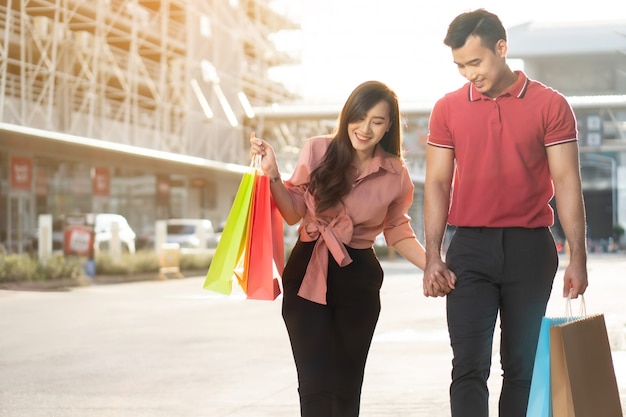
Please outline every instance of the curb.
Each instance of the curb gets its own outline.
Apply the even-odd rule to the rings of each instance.
[[[72,278],[44,281],[34,281],[16,282],[0,283],[0,290],[17,291],[58,291],[69,290],[72,288],[96,285],[102,285],[119,284],[146,281],[164,281],[169,280],[158,272],[153,273],[122,275],[98,275],[92,279],[85,276],[81,276],[77,278]],[[200,271],[182,271],[179,279],[196,276],[206,275],[206,271],[202,270]]]

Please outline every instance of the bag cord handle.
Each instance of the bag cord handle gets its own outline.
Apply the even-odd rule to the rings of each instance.
[[[574,290],[570,290],[566,299],[566,303],[565,312],[566,317],[573,317],[572,308],[572,291]],[[580,300],[579,316],[585,316],[586,314],[586,308],[584,296],[583,294],[579,294]]]
[[[262,169],[261,165],[262,155],[258,154],[255,154],[251,159],[250,166],[252,168],[254,168],[258,171],[256,172],[262,173]]]

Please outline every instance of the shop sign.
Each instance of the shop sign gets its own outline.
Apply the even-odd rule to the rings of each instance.
[[[92,182],[93,180],[92,188],[94,196],[110,196],[110,176],[108,168],[104,167],[94,167],[93,169]]]
[[[32,158],[20,156],[10,156],[10,184],[12,190],[21,190],[30,191],[32,187],[33,171],[33,163]]]

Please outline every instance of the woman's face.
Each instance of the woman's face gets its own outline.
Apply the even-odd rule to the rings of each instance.
[[[372,156],[376,145],[382,138],[391,125],[390,112],[389,104],[384,100],[382,100],[367,111],[362,119],[353,121],[348,124],[348,132],[351,143],[354,149],[360,154],[364,156]]]

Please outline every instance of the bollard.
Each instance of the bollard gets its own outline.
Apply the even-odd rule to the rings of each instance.
[[[39,225],[38,230],[38,258],[41,263],[45,264],[51,256],[53,247],[52,242],[52,223],[53,223],[51,214],[40,214],[38,220]]]
[[[160,245],[159,258],[160,267],[159,274],[159,279],[177,278],[181,278],[183,277],[180,271],[180,246],[176,243],[165,243]]]

